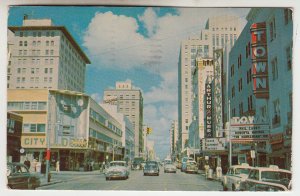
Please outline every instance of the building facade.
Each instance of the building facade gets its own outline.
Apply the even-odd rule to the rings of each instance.
[[[142,94],[140,90],[133,87],[131,81],[129,80],[124,82],[116,82],[116,86],[115,89],[108,89],[104,91],[104,102],[110,104],[117,105],[118,111],[126,116],[132,123],[134,127],[135,141],[135,156],[139,156],[144,150],[143,127],[143,98]]]
[[[171,124],[170,133],[170,153],[173,160],[176,160],[176,158],[178,154],[178,122],[177,120],[173,120]]]
[[[229,48],[233,46],[236,40],[240,33],[240,27],[241,25],[238,17],[234,16],[218,16],[216,17],[212,17],[208,19],[206,24],[205,29],[203,29],[198,37],[191,37],[187,40],[183,40],[181,44],[180,52],[179,57],[179,66],[178,77],[179,84],[178,95],[178,109],[179,137],[179,141],[181,144],[181,151],[188,146],[189,132],[189,128],[192,121],[192,70],[195,65],[196,57],[197,56],[204,58],[213,58],[213,51],[220,48]]]
[[[8,27],[9,31],[12,36],[8,36],[9,50],[9,58],[7,72],[7,89],[63,89],[81,92],[84,92],[85,84],[85,76],[86,64],[91,64],[88,58],[65,27],[61,26],[55,26],[50,19],[29,19],[25,17],[22,26],[12,26]]]
[[[21,115],[11,112],[7,112],[7,157],[7,161],[12,162],[18,162],[20,161],[20,157],[23,152],[22,148],[21,147],[21,138],[23,122],[23,118]]]
[[[200,58],[196,58],[196,66],[193,68],[192,73],[192,92],[193,96],[192,107],[192,115],[193,113],[192,122],[190,128],[189,140],[190,146],[191,147],[195,149],[200,149],[200,140],[204,138],[205,134],[204,133],[205,129],[204,124],[204,120],[206,116],[205,114],[205,110],[204,106],[207,101],[204,98],[207,78],[213,79],[214,74],[213,59],[211,58],[204,58],[198,57]]]
[[[270,137],[266,142],[258,142],[254,141],[247,144],[235,144],[236,156],[242,153],[246,154],[245,157],[249,157],[248,153],[252,149],[256,149],[256,164],[260,166],[271,164],[275,164],[282,168],[290,169],[291,165],[291,147],[292,125],[292,97],[293,93],[292,74],[292,62],[293,32],[292,11],[287,8],[252,8],[247,17],[248,22],[236,43],[230,53],[229,63],[230,67],[228,79],[229,92],[228,97],[231,101],[231,117],[253,116],[257,119],[262,120],[268,124]]]
[[[56,161],[60,161],[60,166],[61,170],[87,170],[90,163],[93,162],[95,167],[98,167],[103,161],[120,160],[124,158],[122,150],[122,124],[108,113],[96,102],[88,96],[82,93],[78,92],[62,90],[34,89],[8,89],[8,110],[17,113],[23,117],[23,129],[21,139],[21,146],[25,151],[21,158],[21,162],[28,158],[32,163],[35,158],[39,163],[43,164],[46,154],[46,150],[49,146],[51,152],[50,161],[51,168],[54,169]],[[34,168],[30,168],[34,171]]]

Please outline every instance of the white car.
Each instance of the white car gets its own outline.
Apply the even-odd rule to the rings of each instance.
[[[251,169],[254,169],[246,163],[244,163],[240,165],[234,165],[230,167],[226,175],[223,176],[222,181],[223,190],[225,191],[229,190],[234,191],[236,191],[240,189],[240,183],[246,180],[248,176]]]
[[[169,164],[165,164],[164,167],[164,173],[176,173],[177,168],[176,167],[174,164],[170,163]]]
[[[279,169],[279,167],[275,165],[271,165],[268,167],[259,167],[253,168],[249,174],[248,178],[243,182],[241,186],[241,190],[250,191],[256,190],[257,188],[255,187],[260,186],[261,186],[262,182],[265,182],[262,184],[268,184],[272,185],[277,184],[285,186],[289,191],[291,188],[291,179],[292,175],[291,171],[283,169]]]
[[[129,177],[129,169],[125,161],[111,161],[108,168],[105,172],[106,181],[107,180],[115,179],[117,178],[128,179]]]

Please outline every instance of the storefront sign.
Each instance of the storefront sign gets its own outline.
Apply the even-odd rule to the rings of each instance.
[[[60,138],[60,143],[57,143],[51,144],[51,147],[55,147],[59,148],[57,147],[66,148],[87,148],[88,143],[86,139],[70,138],[69,138],[64,137]]]
[[[252,69],[253,85],[254,95],[258,98],[269,98],[269,92],[268,71],[268,58],[267,45],[266,28],[266,24],[267,23],[264,22],[260,23],[253,23],[250,29],[251,31],[251,38],[252,44],[251,42],[252,52]]]
[[[46,148],[46,137],[44,136],[21,136],[21,144],[22,148]]]
[[[230,132],[231,142],[238,142],[236,143],[243,142],[249,142],[264,141],[268,141],[269,139],[270,126],[266,123],[256,123],[255,118],[252,116],[247,117],[245,116],[242,117],[233,117],[231,120],[230,128]]]
[[[206,122],[205,126],[206,134],[206,138],[211,138],[213,137],[212,120],[212,92],[211,83],[206,83],[205,93],[206,93],[206,111]]]
[[[204,151],[212,151],[225,150],[226,138],[207,138],[203,140],[204,144],[203,142]]]

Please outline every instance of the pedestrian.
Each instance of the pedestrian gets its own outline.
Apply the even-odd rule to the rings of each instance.
[[[38,159],[34,158],[33,163],[33,171],[36,172],[37,171],[37,167],[36,169],[37,165],[37,160]]]
[[[59,160],[57,160],[56,165],[56,172],[60,172],[60,164]]]
[[[24,163],[27,167],[29,171],[31,163],[30,161],[29,161],[27,157],[26,156],[26,161],[25,159]]]

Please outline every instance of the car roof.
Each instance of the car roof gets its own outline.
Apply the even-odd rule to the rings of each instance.
[[[127,163],[124,161],[112,161],[109,163]]]
[[[255,167],[253,167],[248,165],[233,165],[229,168],[234,168],[232,169],[239,168],[247,168],[251,169]]]
[[[291,175],[292,172],[288,170],[276,168],[270,167],[257,167],[253,168],[253,169],[261,171],[274,171],[281,172],[290,173]]]

